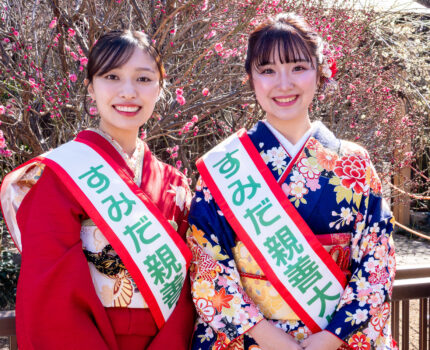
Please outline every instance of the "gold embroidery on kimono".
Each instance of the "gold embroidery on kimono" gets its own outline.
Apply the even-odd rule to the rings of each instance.
[[[241,277],[242,284],[247,294],[257,305],[266,318],[275,320],[290,321],[296,321],[300,319],[267,279],[259,266],[242,241],[237,241],[236,246],[232,249],[234,258]],[[346,274],[350,260],[349,247],[351,236],[348,232],[343,234],[329,234],[317,236],[325,249],[332,257]]]

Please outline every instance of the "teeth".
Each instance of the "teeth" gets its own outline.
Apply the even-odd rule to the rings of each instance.
[[[296,97],[292,97],[290,98],[276,98],[276,101],[283,103],[290,102],[296,99]]]
[[[134,106],[115,106],[115,107],[118,111],[129,112],[136,112],[139,108],[140,107]]]

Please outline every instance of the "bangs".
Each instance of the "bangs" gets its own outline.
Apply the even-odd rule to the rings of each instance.
[[[110,43],[109,44],[106,49],[101,52],[97,63],[98,63],[97,67],[94,67],[96,77],[104,74],[111,70],[119,67],[126,63],[131,57],[133,55],[134,49],[138,46],[134,43],[130,42],[126,37],[120,37],[115,40],[120,42]]]
[[[254,45],[251,55],[253,57],[252,66],[256,68],[262,66],[269,64],[273,64],[276,59],[279,59],[282,64],[287,63],[308,62],[315,70],[315,66],[312,54],[307,42],[305,40],[298,32],[293,29],[292,31],[278,28],[272,28],[265,32]]]

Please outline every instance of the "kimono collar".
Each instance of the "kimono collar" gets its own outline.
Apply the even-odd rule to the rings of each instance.
[[[312,127],[307,131],[305,133],[300,139],[299,141],[294,144],[293,144],[281,133],[266,120],[262,121],[263,122],[286,150],[293,159],[300,150],[311,134],[312,130]]]
[[[103,149],[125,170],[138,186],[140,186],[142,175],[142,168],[145,150],[146,149],[145,144],[141,139],[137,139],[136,144],[136,149],[131,157],[125,152],[118,142],[114,140],[111,136],[98,129],[88,129],[79,133],[76,138],[79,139],[83,139],[92,142]]]
[[[278,132],[281,136],[281,137],[274,132],[272,132],[269,126],[264,122],[260,121],[249,130],[248,134],[259,151],[263,148],[267,149],[273,147],[278,147],[281,145],[285,147],[289,152],[290,150],[283,144],[282,140],[283,136]],[[311,137],[310,139],[314,138],[326,148],[327,148],[338,153],[340,149],[341,143],[329,129],[320,121],[316,121],[312,123],[310,131]],[[306,140],[301,139],[296,145],[300,143],[300,147]],[[294,156],[294,154],[290,154],[290,156]],[[305,134],[304,137],[309,135]]]

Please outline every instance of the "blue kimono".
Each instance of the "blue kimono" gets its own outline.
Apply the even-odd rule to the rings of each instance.
[[[281,183],[284,172],[292,158],[264,122],[258,122],[247,134],[279,185],[320,242],[346,275],[348,282],[338,305],[326,329],[344,341],[344,348],[361,349],[390,349],[394,347],[390,331],[390,299],[395,271],[395,262],[392,235],[394,219],[381,193],[381,184],[366,151],[356,144],[338,139],[320,122],[314,123],[309,137],[285,181]],[[193,253],[191,271],[193,300],[199,315],[193,339],[192,349],[251,349],[257,344],[247,331],[264,318],[293,336],[300,342],[312,333],[273,287],[244,244],[237,237],[202,179],[198,183],[189,216],[190,229],[188,233],[188,242]]]

